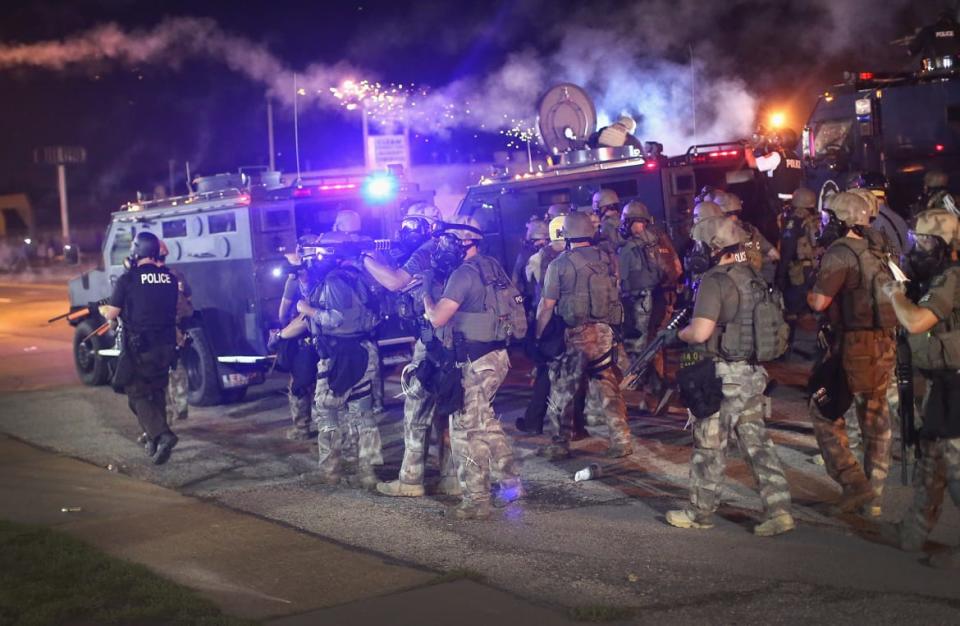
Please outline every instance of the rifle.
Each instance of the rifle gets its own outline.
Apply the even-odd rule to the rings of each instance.
[[[692,307],[683,307],[676,312],[665,328],[657,334],[623,374],[623,378],[620,384],[620,389],[635,389],[645,377],[648,370],[655,356],[664,345],[667,335],[678,328],[692,311]]]
[[[105,298],[96,302],[92,302],[85,306],[68,312],[49,319],[47,323],[52,323],[66,318],[69,321],[75,321],[83,318],[91,314],[93,310],[109,302],[109,298]]]
[[[908,446],[917,446],[918,440],[915,424],[913,377],[912,359],[906,331],[902,329],[898,332],[896,356],[896,374],[899,399],[899,408],[901,424],[901,481],[902,485],[908,485],[908,463],[907,454]],[[918,446],[915,451],[919,453]]]
[[[319,242],[313,245],[299,246],[298,251],[301,257],[317,257],[334,255],[345,257],[355,257],[365,252],[384,251],[392,250],[396,242],[388,239],[369,240],[334,242]]]

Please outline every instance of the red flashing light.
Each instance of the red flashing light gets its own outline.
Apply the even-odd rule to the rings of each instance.
[[[645,164],[645,168],[648,169],[656,169],[657,167],[657,163],[655,162],[649,162]]]
[[[871,72],[860,72],[859,75],[859,80],[864,81],[868,81],[873,80],[874,76],[875,75]]]
[[[251,197],[245,194],[238,197],[238,202],[241,204],[245,205],[249,205],[251,202]]]
[[[310,188],[298,187],[293,190],[293,198],[300,198],[309,197],[313,194]]]
[[[934,146],[936,152],[942,152],[945,150],[945,146],[942,144],[937,144]]]
[[[317,189],[324,192],[329,191],[335,191],[355,189],[357,188],[357,185],[353,183],[347,183],[343,184],[318,185]]]

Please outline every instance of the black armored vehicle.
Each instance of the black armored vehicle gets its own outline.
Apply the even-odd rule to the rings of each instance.
[[[189,402],[197,406],[240,400],[249,386],[263,382],[273,363],[266,348],[270,329],[278,327],[278,308],[289,266],[284,255],[296,250],[299,235],[329,231],[338,210],[354,209],[362,216],[364,233],[374,237],[392,236],[403,204],[432,197],[393,177],[367,176],[303,179],[292,185],[281,184],[279,174],[267,172],[257,180],[233,173],[198,179],[196,194],[128,204],[110,217],[99,267],[69,281],[70,323],[75,326],[74,353],[77,374],[86,385],[106,384],[117,352],[112,331],[106,331],[96,305],[111,294],[116,279],[125,271],[124,260],[130,255],[130,243],[139,231],[150,231],[162,239],[170,250],[166,263],[183,274],[191,289],[195,314],[188,332],[190,340],[181,354],[189,379]],[[400,342],[398,336],[383,340],[389,345]]]

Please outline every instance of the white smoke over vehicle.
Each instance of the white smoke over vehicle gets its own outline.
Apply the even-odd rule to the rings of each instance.
[[[214,20],[202,18],[170,18],[149,29],[124,30],[112,23],[57,41],[0,45],[0,69],[33,68],[57,71],[114,64],[136,67],[152,64],[177,67],[195,58],[214,60],[261,86],[269,96],[289,107],[297,97],[302,105],[351,112],[366,103],[381,121],[401,116],[415,132],[440,135],[453,129],[511,132],[529,138],[539,97],[554,83],[571,82],[582,85],[596,102],[601,122],[627,113],[637,119],[640,139],[661,141],[669,154],[684,150],[688,145],[746,136],[752,130],[758,105],[756,91],[774,72],[791,71],[799,73],[855,49],[861,58],[875,58],[897,32],[896,15],[909,0],[877,3],[872,0],[813,0],[803,3],[786,0],[754,0],[733,5],[689,0],[648,0],[630,3],[590,2],[564,17],[558,8],[543,1],[544,26],[493,70],[427,89],[376,81],[375,75],[344,62],[331,65],[318,63],[296,70],[298,96],[294,94],[294,69],[260,43],[225,31]]]

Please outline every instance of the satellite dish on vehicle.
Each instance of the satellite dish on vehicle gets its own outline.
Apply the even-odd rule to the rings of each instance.
[[[538,127],[543,144],[551,153],[556,154],[583,148],[587,140],[596,130],[597,116],[595,107],[591,99],[581,87],[570,83],[561,83],[548,90],[541,100],[538,109]]]

